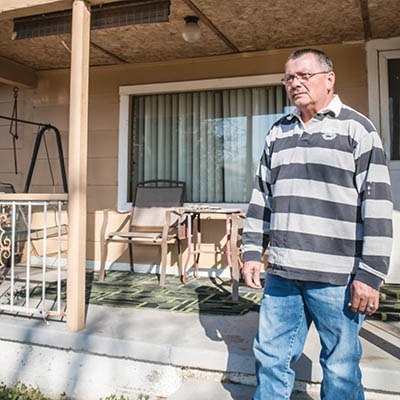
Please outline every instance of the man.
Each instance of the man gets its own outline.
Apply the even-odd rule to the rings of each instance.
[[[379,288],[388,271],[392,234],[392,206],[389,176],[380,139],[374,127],[367,118],[342,103],[334,93],[335,75],[331,61],[325,53],[314,49],[301,49],[290,55],[285,65],[285,74],[282,80],[295,111],[276,122],[268,134],[258,170],[245,224],[243,239],[244,264],[242,274],[247,285],[254,288],[261,288],[260,277],[261,259],[269,241],[268,265],[257,336],[254,343],[258,384],[253,400],[268,400],[289,399],[296,378],[290,364],[300,358],[311,321],[315,324],[322,346],[320,360],[323,371],[321,400],[364,400],[360,369],[361,347],[357,334],[366,315],[372,315],[379,307]]]

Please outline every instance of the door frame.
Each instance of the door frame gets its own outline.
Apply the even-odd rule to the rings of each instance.
[[[388,93],[389,95],[388,80],[388,59],[400,58],[400,38],[392,38],[390,39],[382,39],[369,41],[366,46],[367,54],[368,90],[369,117],[376,127],[381,136],[384,149],[386,153],[390,170],[400,170],[400,160],[390,160],[390,137]]]
[[[373,40],[367,43],[366,47],[367,55],[368,87],[369,117],[380,133],[382,138],[383,144],[389,160],[388,165],[391,176],[395,207],[393,213],[393,243],[390,267],[386,282],[390,284],[400,284],[400,248],[397,244],[400,240],[400,160],[389,161],[390,153],[389,109],[388,98],[388,72],[387,63],[388,59],[400,57],[400,38],[385,39]]]

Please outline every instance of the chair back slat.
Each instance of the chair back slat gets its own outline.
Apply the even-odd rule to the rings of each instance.
[[[182,206],[184,201],[185,183],[180,181],[160,180],[154,180],[137,183],[135,197],[131,222],[131,231],[137,230],[141,231],[146,230],[161,230],[165,223],[165,214],[166,210]]]

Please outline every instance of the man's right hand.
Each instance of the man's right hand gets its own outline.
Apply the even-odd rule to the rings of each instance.
[[[245,262],[241,270],[242,275],[246,285],[252,288],[257,289],[262,289],[262,286],[260,280],[261,262],[253,261],[249,261]]]

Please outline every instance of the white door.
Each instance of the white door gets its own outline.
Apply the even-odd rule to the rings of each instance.
[[[378,69],[379,77],[379,99],[380,129],[385,150],[387,155],[389,168],[391,179],[394,204],[394,235],[393,248],[390,272],[386,283],[400,283],[400,50],[391,50],[389,51],[380,51],[378,57],[379,65]]]
[[[392,187],[395,206],[395,209],[400,210],[400,50],[394,51],[384,51],[379,53],[379,70],[380,92],[380,108],[381,134],[385,149],[388,159],[388,163],[392,180]]]

